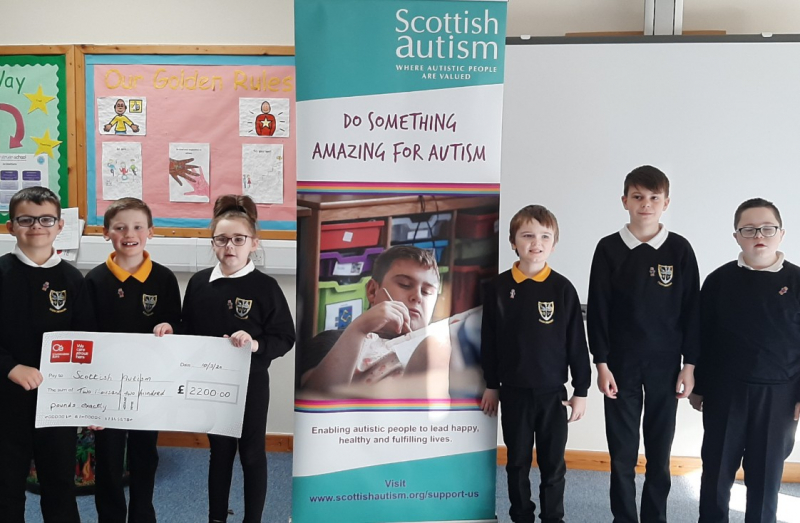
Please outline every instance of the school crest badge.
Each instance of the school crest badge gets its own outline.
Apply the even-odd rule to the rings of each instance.
[[[143,314],[147,316],[153,316],[153,311],[157,303],[158,295],[152,295],[142,294],[142,302],[144,310]]]
[[[672,285],[673,273],[673,266],[659,265],[658,266],[659,285],[664,287],[668,287]]]
[[[550,324],[553,323],[554,307],[554,302],[538,302],[538,309],[540,316],[539,322],[546,324]]]
[[[66,311],[67,290],[60,291],[50,290],[49,293],[49,300],[51,305],[50,312],[60,313]]]
[[[252,300],[248,300],[242,299],[237,297],[235,303],[235,310],[236,316],[242,319],[247,319],[247,318],[252,306]]]

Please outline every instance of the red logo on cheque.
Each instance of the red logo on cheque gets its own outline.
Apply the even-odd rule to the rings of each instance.
[[[67,363],[70,362],[72,353],[72,340],[54,340],[51,344],[51,351],[50,362],[53,363],[63,362]]]
[[[92,362],[93,341],[86,341],[76,340],[74,343],[74,349],[72,361],[74,363],[88,364]]]

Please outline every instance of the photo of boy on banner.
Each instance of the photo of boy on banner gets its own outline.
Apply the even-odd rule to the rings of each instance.
[[[313,338],[304,349],[298,372],[299,389],[342,397],[355,394],[359,397],[408,397],[449,398],[449,371],[451,351],[448,329],[437,328],[427,329],[434,311],[440,283],[439,269],[433,252],[412,246],[398,245],[383,252],[375,263],[372,277],[367,284],[366,292],[370,308],[342,330],[323,331]]]

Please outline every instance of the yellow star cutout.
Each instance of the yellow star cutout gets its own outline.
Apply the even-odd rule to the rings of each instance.
[[[24,95],[31,101],[31,105],[28,114],[29,114],[38,109],[42,110],[46,114],[48,114],[46,104],[56,98],[55,97],[49,96],[44,95],[41,84],[40,84],[36,93],[34,94],[24,93]]]
[[[270,121],[265,119],[265,120],[262,121],[262,127],[267,127],[268,129],[271,125],[271,123]]]
[[[54,158],[53,153],[53,148],[57,146],[63,142],[51,139],[49,133],[49,129],[44,132],[44,137],[38,138],[31,136],[31,140],[32,140],[37,144],[37,148],[34,155],[38,155],[43,153],[47,153],[51,158]]]

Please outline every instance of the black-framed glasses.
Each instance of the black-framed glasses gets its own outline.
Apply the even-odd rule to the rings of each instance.
[[[780,227],[772,225],[756,227],[742,227],[736,230],[742,237],[747,238],[752,238],[756,237],[757,233],[761,233],[762,237],[774,237],[780,229]]]
[[[244,246],[247,240],[251,236],[243,235],[235,235],[231,237],[223,235],[212,236],[212,241],[215,246],[220,247],[226,247],[229,242],[236,246]]]
[[[58,222],[58,217],[50,215],[36,216],[26,216],[15,217],[13,221],[19,226],[24,227],[32,227],[37,222],[43,227],[47,228],[52,227]]]

